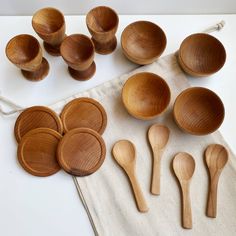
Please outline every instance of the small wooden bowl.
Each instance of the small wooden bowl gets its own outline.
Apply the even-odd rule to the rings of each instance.
[[[174,118],[178,126],[185,131],[194,135],[206,135],[211,133],[215,131],[219,128],[222,123],[224,119],[224,106],[220,98],[212,91],[208,89],[200,87],[192,87],[194,88],[189,88],[183,91],[176,99],[173,110]]]
[[[63,58],[68,65],[68,69],[70,74],[74,79],[79,80],[87,80],[91,78],[94,74],[96,70],[96,66],[94,60],[94,56],[95,52],[94,45],[90,38],[82,34],[74,34],[65,38],[62,43],[60,48],[61,54]]]
[[[121,44],[123,51],[124,55],[130,60],[135,63],[141,65],[149,64],[155,61],[162,54],[166,47],[167,40],[164,31],[157,25],[151,22],[147,21],[137,21],[132,23],[126,27],[122,33],[121,38]]]
[[[108,7],[104,6],[99,6],[90,10],[86,17],[86,21],[87,27],[92,36],[92,40],[94,43],[96,52],[100,54],[108,54],[114,51],[117,45],[117,40],[115,34],[117,30],[118,26],[119,20],[117,13],[112,9]]]
[[[126,82],[123,88],[122,93],[122,98],[124,105],[129,113],[136,118],[144,120],[148,120],[153,119],[162,113],[166,109],[169,104],[171,95],[169,87],[167,83],[162,78],[157,75],[153,73],[145,72],[141,72],[143,73],[138,73],[130,77]]]
[[[22,34],[14,37],[9,41],[6,47],[6,55],[11,62],[19,68],[20,68],[23,75],[26,79],[33,81],[37,81],[41,80],[45,77],[46,77],[49,71],[49,66],[48,61],[44,58],[42,56],[42,50],[38,41],[36,38],[30,35],[26,34]]]
[[[58,10],[54,8],[43,8],[36,12],[33,16],[32,21],[32,25],[35,31],[39,36],[41,38],[44,40],[44,47],[46,51],[50,54],[54,56],[60,56],[60,45],[62,41],[65,37],[65,22],[64,15]]]
[[[224,47],[220,41],[211,35],[202,33],[193,34],[184,39],[180,47],[178,54],[178,58],[180,65],[185,72],[193,76],[197,77],[201,77],[208,76],[220,70],[223,66],[225,62],[226,58],[226,52]]]

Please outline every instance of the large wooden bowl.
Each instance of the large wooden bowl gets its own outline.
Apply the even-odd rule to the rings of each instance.
[[[189,74],[193,76],[200,77],[208,76],[220,70],[223,66],[225,62],[226,58],[226,52],[224,47],[220,41],[211,35],[202,33],[194,34],[187,37],[182,43],[179,50],[178,55],[179,62],[184,71]]]
[[[152,63],[162,54],[165,49],[167,41],[164,31],[157,25],[151,22],[145,21],[139,21],[132,23],[126,27],[122,33],[121,40],[121,44],[123,52],[128,59],[137,64],[143,65]]]
[[[220,98],[212,91],[208,89],[200,87],[195,87],[184,90],[178,97],[177,96],[174,106],[173,112],[175,120],[178,126],[185,131],[192,134],[197,135],[206,135],[211,133],[215,131],[219,128],[222,123],[224,119],[224,106]]]
[[[141,72],[143,73],[138,73],[130,77],[126,82],[123,88],[122,93],[122,98],[124,105],[129,113],[133,116],[139,119],[146,120],[153,119],[162,113],[166,109],[169,104],[171,95],[170,96],[170,91],[169,87],[165,81],[159,76],[153,73],[145,72]]]

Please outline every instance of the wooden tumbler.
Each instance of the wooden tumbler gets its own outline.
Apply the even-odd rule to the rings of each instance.
[[[100,54],[108,54],[112,53],[115,49],[117,45],[117,40],[115,34],[117,30],[118,26],[119,20],[117,13],[112,9],[108,7],[104,6],[99,6],[95,8],[94,8],[88,13],[86,17],[86,21],[87,27],[92,36],[92,40],[94,43],[96,52]]]
[[[21,34],[12,38],[8,43],[6,47],[6,55],[11,62],[15,65],[20,68],[23,75],[26,79],[33,81],[37,81],[41,80],[45,77],[46,77],[49,71],[49,66],[48,61],[44,58],[42,56],[42,50],[38,41],[36,38],[30,35],[26,34]]]
[[[68,65],[68,69],[70,74],[74,79],[79,80],[87,80],[91,78],[94,74],[96,70],[96,66],[94,61],[94,57],[95,51],[94,45],[90,38],[82,34],[74,34],[65,38],[62,43],[60,49],[61,54],[63,58]]]
[[[44,40],[44,47],[47,52],[51,55],[54,56],[60,56],[60,45],[66,35],[65,34],[65,22],[64,15],[58,10],[54,8],[43,8],[36,12],[33,16],[32,21],[32,25],[35,31],[39,36],[41,38]]]

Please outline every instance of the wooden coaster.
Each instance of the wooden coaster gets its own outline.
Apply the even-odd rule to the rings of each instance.
[[[61,140],[58,146],[57,153],[58,161],[61,166],[64,170],[70,174],[78,176],[84,176],[89,175],[93,173],[100,168],[103,163],[105,158],[106,150],[105,144],[103,139],[98,133],[93,130],[86,128],[78,128],[72,130],[65,134],[65,135]]]
[[[34,106],[24,110],[19,116],[16,121],[14,131],[17,142],[19,142],[24,135],[31,130],[38,128],[49,128],[54,130],[60,133],[61,135],[63,132],[63,126],[61,121],[59,117],[55,112],[48,108],[43,106]]]
[[[22,167],[29,173],[33,175],[42,177],[49,176],[59,171],[60,167],[57,161],[57,147],[59,142],[62,137],[59,133],[54,130],[47,128],[38,128],[33,130],[32,130],[25,135],[21,140],[19,144],[17,153],[18,159]]]
[[[89,128],[94,130],[100,134],[103,134],[107,124],[107,116],[105,111],[101,104],[94,100],[95,99],[87,98],[79,98],[73,100],[66,105],[63,109],[61,115],[61,119],[64,127],[64,131],[67,132],[75,128]]]

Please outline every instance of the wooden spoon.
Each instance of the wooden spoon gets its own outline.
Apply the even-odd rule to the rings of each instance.
[[[217,144],[213,144],[208,146],[205,152],[205,159],[209,172],[210,182],[208,195],[208,199],[206,215],[209,217],[215,218],[217,214],[217,190],[219,178],[222,171],[228,160],[228,155],[227,150],[221,145]]]
[[[112,150],[114,158],[121,167],[123,168],[127,175],[130,181],[134,194],[138,210],[141,212],[147,212],[148,208],[142,192],[138,183],[135,171],[136,157],[135,147],[132,142],[131,142],[127,140],[121,140],[117,142],[116,142]]]
[[[191,205],[189,188],[190,186],[190,182],[194,172],[195,168],[195,162],[192,156],[187,153],[181,152],[174,157],[173,162],[173,167],[175,174],[179,181],[181,187],[182,193],[182,224],[183,228],[190,229],[192,228],[192,220]]]
[[[170,131],[169,131],[168,127],[162,125],[156,124],[154,124],[149,128],[148,133],[148,137],[153,153],[153,169],[152,174],[151,189],[151,193],[155,195],[159,195],[160,193],[160,175],[161,157],[164,149],[169,139],[169,135]]]

